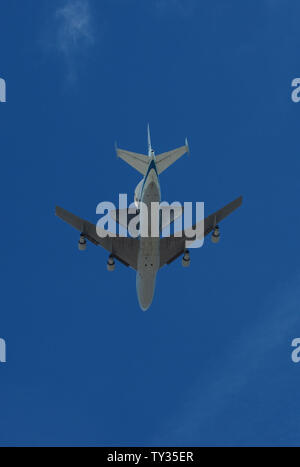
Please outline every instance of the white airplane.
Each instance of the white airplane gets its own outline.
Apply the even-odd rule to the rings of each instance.
[[[115,271],[115,259],[136,271],[136,283],[138,299],[142,311],[148,310],[153,300],[157,273],[163,266],[171,264],[174,260],[183,254],[182,265],[187,268],[190,264],[190,253],[187,248],[187,241],[190,240],[183,231],[180,236],[172,235],[168,237],[151,236],[151,218],[147,219],[148,236],[141,236],[135,238],[120,236],[98,236],[99,229],[93,224],[76,216],[60,207],[56,207],[56,215],[80,232],[79,250],[86,250],[87,240],[106,249],[110,254],[107,264],[108,271]],[[159,175],[180,158],[189,151],[187,140],[184,146],[156,156],[151,144],[150,130],[148,125],[148,156],[131,152],[116,148],[118,156],[144,176],[136,188],[134,197],[137,210],[134,214],[129,210],[127,218],[128,223],[132,219],[132,215],[137,216],[141,204],[151,209],[151,203],[161,203],[161,195]],[[212,232],[212,241],[217,244],[220,239],[219,223],[242,204],[242,197],[240,197],[215,213],[204,219],[204,227],[203,232],[204,238]],[[120,211],[115,211],[112,215],[116,221],[122,224]],[[175,212],[169,222],[173,222],[178,215],[183,215],[181,210],[179,214]],[[140,223],[142,223],[143,216],[140,216]],[[160,232],[164,226],[160,224]],[[140,225],[141,232],[144,226]]]

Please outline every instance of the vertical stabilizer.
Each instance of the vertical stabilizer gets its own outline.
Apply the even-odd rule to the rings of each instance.
[[[151,156],[153,151],[152,147],[151,140],[150,125],[148,124],[147,130],[148,134],[148,155]]]

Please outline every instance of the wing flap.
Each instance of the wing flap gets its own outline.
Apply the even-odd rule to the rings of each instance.
[[[180,255],[184,253],[185,247],[185,237],[180,238],[172,237],[164,237],[166,238],[161,238],[160,243],[160,268],[167,264],[168,265],[177,259]]]

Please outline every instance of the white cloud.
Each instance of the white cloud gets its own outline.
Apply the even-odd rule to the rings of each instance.
[[[56,47],[61,52],[65,59],[68,67],[69,78],[74,79],[76,75],[76,61],[75,59],[77,55],[93,45],[95,41],[94,32],[92,21],[91,9],[89,0],[65,0],[63,5],[55,11],[55,17],[57,25]]]
[[[91,45],[94,41],[91,23],[90,5],[88,0],[67,0],[64,6],[60,8],[56,11],[56,17],[60,24],[58,34],[59,46],[64,53],[69,53],[75,51],[75,49],[83,45],[86,46]]]

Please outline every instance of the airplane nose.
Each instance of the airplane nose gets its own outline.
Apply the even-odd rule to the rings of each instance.
[[[146,312],[150,307],[152,303],[153,299],[153,294],[151,290],[148,290],[144,288],[143,288],[139,290],[138,295],[138,299],[140,307],[142,310],[142,311]]]
[[[154,295],[155,279],[154,281],[152,277],[148,277],[145,281],[145,278],[141,278],[138,274],[137,283],[137,292],[139,304],[142,311],[147,311],[150,307],[152,303]]]
[[[145,312],[150,308],[151,303],[148,304],[144,303],[142,303],[139,299],[139,304],[142,311]]]

